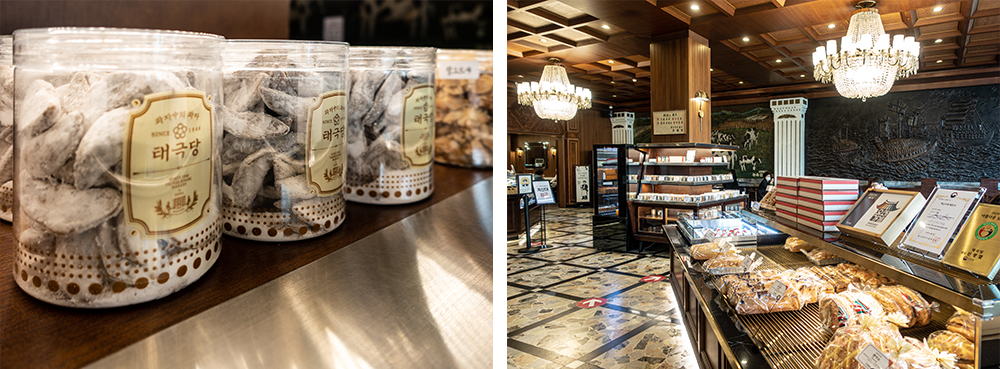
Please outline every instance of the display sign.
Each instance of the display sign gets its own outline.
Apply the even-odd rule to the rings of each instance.
[[[891,190],[880,190],[870,189],[860,198],[836,226],[841,231],[855,236],[869,239],[884,246],[893,243],[917,213],[925,202],[923,196],[919,193]]]
[[[541,180],[537,181],[533,181],[532,183],[537,204],[542,205],[551,204],[555,204],[555,201],[549,182],[545,180]]]
[[[528,194],[532,193],[532,175],[517,175],[518,190],[518,194]]]
[[[675,110],[673,111],[669,111],[653,112],[653,126],[652,130],[654,135],[684,134],[686,125],[685,118],[686,114],[686,110]]]
[[[867,344],[856,357],[856,359],[864,369],[887,369],[891,364],[889,358],[883,353],[871,344]]]
[[[980,193],[973,191],[969,191],[935,188],[929,197],[927,204],[918,216],[917,221],[901,242],[901,247],[917,251],[936,258],[940,258],[946,246],[961,223],[969,209],[976,203]]]
[[[963,225],[951,246],[946,253],[943,262],[948,265],[972,272],[990,279],[994,278],[1000,268],[1000,236],[996,235],[1000,232],[1000,205],[984,204],[979,204]]]
[[[591,187],[590,180],[590,166],[584,165],[578,165],[574,167],[575,169],[575,183],[574,187],[576,188],[576,202],[590,202],[590,191]]]

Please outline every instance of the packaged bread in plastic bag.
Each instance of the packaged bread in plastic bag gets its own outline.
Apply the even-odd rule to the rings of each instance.
[[[713,258],[726,251],[734,247],[727,241],[721,238],[717,238],[710,242],[692,245],[690,249],[690,256],[696,260],[705,260]]]
[[[912,337],[905,337],[897,350],[897,360],[905,364],[907,368],[914,369],[951,369],[955,368],[955,355],[951,353],[938,350],[927,346],[926,341],[921,341]]]
[[[804,251],[808,252],[815,248],[807,242],[803,240],[796,237],[788,237],[785,242],[783,248],[791,252],[799,252]]]
[[[957,359],[961,361],[973,361],[975,358],[975,344],[961,335],[957,333],[947,330],[940,330],[932,333],[928,336],[927,341],[928,347],[955,354]]]
[[[890,369],[902,369],[907,368],[906,364],[894,357],[899,344],[903,339],[895,325],[884,322],[880,317],[864,315],[855,324],[846,326],[836,331],[830,342],[816,360],[815,364],[817,369],[864,369],[856,358],[867,345],[871,345],[880,351],[890,356]]]
[[[881,304],[874,298],[870,295],[862,291],[853,285],[850,285],[846,291],[838,294],[821,294],[819,301],[819,307],[820,319],[824,328],[832,332],[836,332],[840,328],[851,325],[857,324],[861,316],[868,315],[880,319],[884,317],[885,313]]]
[[[961,309],[956,308],[956,312],[951,316],[947,322],[947,330],[960,334],[971,342],[976,342],[976,318],[971,314]]]

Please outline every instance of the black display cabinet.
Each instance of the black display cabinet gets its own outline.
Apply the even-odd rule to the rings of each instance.
[[[636,175],[639,169],[638,165],[629,165],[629,156],[634,156],[631,161],[637,164],[640,160],[638,156],[639,152],[635,150],[633,145],[623,144],[619,145],[594,145],[593,152],[593,174],[592,197],[594,206],[593,227],[593,247],[603,250],[621,248],[630,249],[632,245],[632,237],[627,204],[629,188],[628,180],[629,174]]]

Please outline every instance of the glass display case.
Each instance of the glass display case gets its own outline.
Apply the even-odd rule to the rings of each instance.
[[[621,247],[629,248],[630,232],[630,221],[627,209],[627,195],[630,191],[628,181],[629,176],[637,174],[639,169],[638,165],[629,165],[629,162],[640,162],[639,152],[635,150],[633,145],[594,145],[592,198],[594,205],[593,230],[594,247],[600,249],[611,249]]]
[[[737,247],[783,244],[788,235],[778,231],[753,218],[743,216],[743,212],[738,209],[734,211],[725,211],[719,212],[712,217],[698,216],[692,213],[687,212],[679,214],[677,223],[681,234],[688,240],[689,244],[695,244],[708,242],[715,238],[724,237]]]

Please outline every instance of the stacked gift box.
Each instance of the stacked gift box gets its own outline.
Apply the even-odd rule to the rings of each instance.
[[[791,223],[782,222],[782,223],[793,227],[797,224],[798,177],[777,176],[776,179],[776,187],[775,210],[776,215],[781,219]]]
[[[806,232],[825,240],[832,240],[836,237],[827,233],[837,231],[836,225],[847,212],[857,199],[859,195],[859,180],[818,177],[800,177],[798,181],[797,204],[797,217],[798,229]]]

